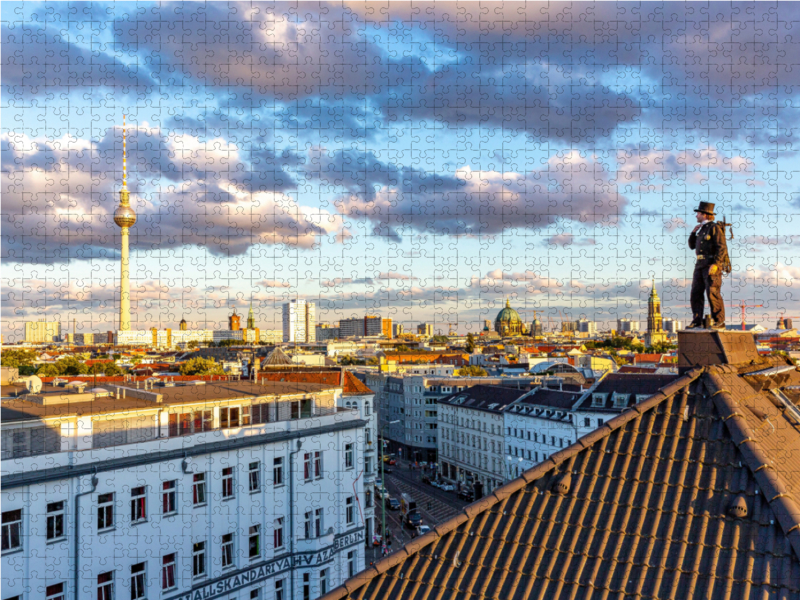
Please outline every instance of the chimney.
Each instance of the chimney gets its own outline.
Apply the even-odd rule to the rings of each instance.
[[[736,331],[686,330],[678,332],[678,371],[681,376],[693,368],[724,364],[748,364],[754,362],[761,362],[761,358],[758,353],[753,334],[748,332]]]

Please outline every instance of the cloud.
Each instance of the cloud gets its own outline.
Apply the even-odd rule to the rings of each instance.
[[[562,234],[557,234],[552,236],[545,241],[545,245],[552,245],[565,247],[570,246],[575,246],[579,247],[584,246],[591,246],[596,244],[595,239],[587,238],[577,239],[572,233],[564,233]]]
[[[83,89],[95,89],[105,96],[109,87],[116,93],[143,97],[155,91],[157,84],[135,61],[124,63],[114,56],[97,49],[100,45],[93,42],[92,49],[70,42],[63,34],[35,22],[27,21],[23,25],[10,21],[2,25],[3,65],[2,81],[6,95],[22,97]]]
[[[476,171],[465,165],[453,175],[438,175],[410,167],[401,167],[381,162],[370,152],[337,151],[317,162],[318,170],[308,174],[331,185],[343,187],[347,192],[336,201],[336,207],[348,221],[368,220],[380,234],[397,238],[406,230],[451,235],[486,235],[500,233],[509,229],[543,229],[561,220],[615,226],[629,201],[618,191],[612,175],[596,157],[573,151],[552,155],[543,169],[525,173]]]
[[[192,245],[206,248],[214,255],[238,255],[259,244],[312,248],[325,236],[333,235],[344,226],[340,215],[302,205],[284,191],[295,183],[282,166],[263,157],[262,169],[255,169],[243,159],[238,147],[219,138],[204,141],[187,134],[168,136],[156,128],[144,126],[130,128],[129,159],[129,184],[138,221],[131,229],[131,247],[135,249],[172,248]],[[49,263],[92,258],[117,258],[120,232],[113,222],[121,176],[121,130],[112,128],[97,142],[70,137],[47,141],[32,139],[23,134],[2,135],[2,259],[11,262]]]

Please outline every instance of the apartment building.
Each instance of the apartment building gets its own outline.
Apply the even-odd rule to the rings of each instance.
[[[245,382],[239,381],[153,387],[104,386],[89,391],[47,387],[39,393],[2,402],[2,563],[4,599],[66,598],[196,600],[230,599],[291,600],[318,597],[364,568],[366,535],[363,446],[357,442],[366,424],[357,411],[339,406],[342,387],[296,382]]]

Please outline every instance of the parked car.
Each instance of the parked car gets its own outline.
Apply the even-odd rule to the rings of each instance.
[[[393,469],[391,467],[385,466],[383,467],[383,471],[385,474],[389,474],[393,473]]]
[[[428,462],[426,461],[421,461],[420,463],[419,461],[419,466],[423,468],[424,468],[428,466]]]
[[[431,483],[432,486],[437,488],[441,488],[442,482],[439,480],[435,480],[431,481]]]
[[[389,494],[385,487],[383,488],[375,484],[374,488],[375,492],[375,496],[378,498],[384,499],[388,497]]]
[[[468,488],[463,488],[458,491],[458,497],[462,499],[470,502],[474,500],[474,496],[473,491]]]
[[[417,534],[421,536],[431,531],[431,528],[427,525],[424,525],[424,524],[417,527]]]
[[[386,501],[386,507],[390,510],[400,510],[401,506],[400,502],[397,498],[391,497],[387,497],[385,503]]]
[[[456,489],[454,485],[449,483],[445,483],[439,487],[444,491],[455,491],[455,489]]]
[[[413,530],[422,525],[422,518],[420,513],[416,512],[410,512],[406,517],[406,521],[405,523],[406,527]]]
[[[428,476],[424,475],[423,475],[421,479],[422,483],[431,485],[431,480]]]
[[[397,464],[397,462],[394,458],[390,458],[386,463],[393,466]]]

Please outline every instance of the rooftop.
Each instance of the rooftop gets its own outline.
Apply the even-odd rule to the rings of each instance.
[[[757,363],[717,363],[696,367],[663,386],[659,391],[488,496],[465,508],[463,512],[332,590],[324,600],[373,598],[458,600],[489,597],[510,600],[534,598],[654,598],[701,597],[710,599],[800,597],[800,422],[796,391],[800,389],[800,372],[778,357]]]
[[[502,412],[509,405],[524,395],[528,393],[528,390],[507,387],[486,385],[474,385],[464,390],[437,400],[438,403],[491,412]]]

